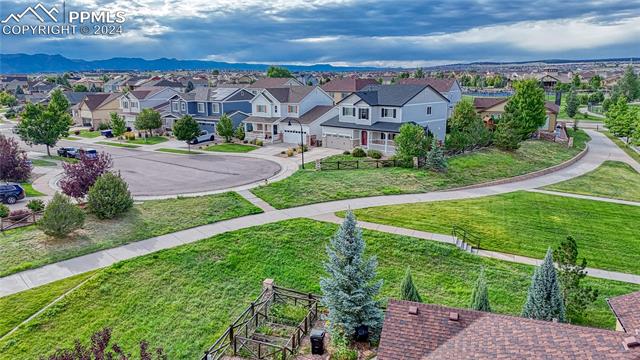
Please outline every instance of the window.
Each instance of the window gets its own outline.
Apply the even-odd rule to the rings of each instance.
[[[369,109],[365,108],[360,108],[362,109],[357,109],[359,110],[358,115],[358,119],[369,119]]]
[[[197,106],[198,113],[204,113],[205,111],[205,104],[201,102],[199,102],[198,101]]]
[[[181,109],[182,111],[186,111],[186,102],[181,102]]]
[[[124,109],[128,109],[129,108],[129,104],[128,101],[124,100],[122,102],[122,106]]]
[[[277,113],[278,111],[278,106],[276,105],[274,105],[274,112]]]
[[[288,105],[288,112],[291,113],[297,113],[298,111],[298,107],[295,105]]]
[[[382,108],[381,111],[381,117],[386,118],[396,118],[396,109]]]
[[[256,108],[256,112],[262,113],[266,113],[267,111],[267,106],[265,105],[257,105]]]
[[[178,102],[174,101],[172,103],[172,112],[178,112],[179,110]]]
[[[427,115],[431,115],[432,113],[432,108],[433,107],[429,106],[427,108]]]
[[[215,113],[219,113],[220,111],[220,104],[216,103],[212,103],[212,112]]]
[[[248,132],[252,132],[253,130],[253,124],[251,123],[246,123],[246,131]]]
[[[131,108],[137,108],[138,103],[134,101],[132,101],[131,104]]]
[[[380,136],[381,140],[385,140],[386,138],[386,133],[381,133]]]
[[[355,116],[355,108],[351,107],[343,107],[342,110],[342,115],[345,116]]]

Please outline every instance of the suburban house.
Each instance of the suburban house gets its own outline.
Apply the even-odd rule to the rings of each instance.
[[[333,99],[318,86],[292,86],[288,87],[268,88],[260,91],[251,102],[252,109],[251,116],[244,120],[246,139],[258,139],[268,143],[276,143],[281,142],[299,144],[301,139],[301,128],[297,121],[302,125],[303,139],[306,144],[316,145],[321,136],[320,123],[327,119],[333,106]]]
[[[262,90],[268,88],[286,87],[295,86],[302,86],[303,84],[295,78],[273,78],[265,77],[257,80],[253,83],[248,86],[248,89],[256,94]]]
[[[142,88],[124,93],[120,98],[120,113],[124,116],[126,125],[128,127],[134,128],[134,123],[137,116],[141,111],[143,109],[149,108],[156,109],[168,102],[174,95],[178,94],[178,92],[171,88],[157,87],[151,87],[149,88]]]
[[[110,120],[110,115],[112,112],[121,113],[120,104],[120,98],[123,93],[87,93],[82,101],[72,107],[72,117],[75,125],[88,126],[96,129],[101,123],[108,123]]]
[[[17,87],[20,87],[24,92],[28,92],[29,83],[27,75],[9,75],[7,76],[3,76],[0,80],[0,89],[4,91],[8,91],[14,93],[15,93]]]
[[[432,87],[450,100],[450,108],[452,111],[455,106],[462,98],[462,89],[458,81],[454,78],[435,78],[427,77],[425,78],[407,78],[398,80],[398,84],[415,85],[428,85]],[[451,110],[449,116],[453,115]]]
[[[335,103],[337,103],[352,93],[363,89],[365,86],[378,84],[375,79],[347,78],[337,78],[331,80],[327,83],[321,86],[323,90],[333,97]]]
[[[505,112],[505,106],[508,102],[509,98],[489,97],[476,97],[474,100],[474,107],[476,111],[481,117],[486,124],[490,125]],[[539,128],[541,130],[551,132],[555,131],[557,123],[557,117],[560,109],[558,105],[550,101],[545,101],[545,107],[547,116],[545,125]]]
[[[470,359],[640,359],[640,324],[638,315],[640,311],[640,292],[608,300],[615,314],[625,312],[625,328],[621,331],[615,331],[519,317],[436,305],[397,300],[390,300],[387,307],[377,357],[381,360]],[[617,298],[620,303],[612,301]]]
[[[81,85],[85,86],[87,90],[98,89],[102,90],[104,82],[100,79],[94,78],[85,77],[73,82],[72,81],[72,86]]]
[[[406,123],[414,123],[423,127],[430,132],[440,141],[444,141],[449,108],[449,100],[434,88],[428,85],[378,85],[367,87],[363,90],[349,95],[336,105],[339,113],[331,119],[321,124],[323,146],[346,150],[350,150],[356,147],[378,150],[388,154],[395,153],[395,144],[393,140],[398,133],[401,126]]]
[[[215,126],[223,114],[227,114],[232,120],[234,127],[239,126],[242,121],[248,117],[251,110],[251,100],[254,96],[251,92],[242,88],[223,88],[199,87],[188,93],[179,93],[174,95],[169,99],[169,103],[162,115],[164,126],[167,130],[171,130],[175,121],[185,115],[190,115],[199,123],[201,128],[215,134]]]

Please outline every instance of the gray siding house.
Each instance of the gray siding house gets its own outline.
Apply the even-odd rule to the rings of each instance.
[[[327,147],[348,150],[358,147],[378,150],[387,154],[395,154],[395,146],[394,139],[401,126],[406,123],[414,123],[423,127],[430,132],[440,141],[444,141],[450,101],[446,97],[429,85],[371,85],[346,97],[336,105],[337,115],[321,124],[323,145]]]

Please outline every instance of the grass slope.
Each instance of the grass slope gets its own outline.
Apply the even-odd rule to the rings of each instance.
[[[219,152],[246,153],[254,150],[258,148],[256,146],[244,144],[224,143],[222,144],[211,145],[204,148],[204,150],[208,151]]]
[[[37,358],[42,350],[71,345],[77,337],[87,342],[90,334],[105,326],[112,326],[114,340],[127,349],[133,349],[140,339],[146,339],[154,346],[163,346],[171,359],[197,358],[225,329],[228,324],[259,294],[262,279],[274,278],[279,285],[318,293],[326,243],[336,230],[336,225],[300,219],[271,224],[227,233],[192,244],[119,263],[105,270],[31,323],[0,342],[0,359]],[[364,231],[368,253],[377,255],[379,263],[379,277],[385,280],[382,292],[384,297],[398,297],[400,284],[407,266],[411,266],[414,281],[426,302],[463,307],[468,306],[471,290],[481,267],[487,275],[491,305],[498,313],[519,314],[530,282],[532,267],[476,257],[459,251],[452,246],[384,233]],[[601,298],[590,307],[581,323],[614,329],[614,318],[606,304],[605,298],[638,290],[640,286],[588,278],[588,283],[601,290]]]
[[[256,195],[278,209],[293,207],[308,204],[336,200],[371,196],[425,192],[453,188],[521,175],[562,163],[577,155],[584,147],[589,135],[581,131],[576,134],[575,148],[567,148],[559,144],[542,141],[526,141],[516,152],[506,152],[493,148],[450,158],[448,171],[444,173],[437,173],[421,169],[395,168],[317,171],[313,170],[299,170],[289,178],[250,190]]]
[[[598,268],[629,273],[640,274],[640,262],[637,257],[640,252],[640,239],[635,228],[629,224],[640,224],[640,207],[536,193],[524,192],[516,192],[500,195],[473,199],[411,204],[368,208],[354,211],[361,220],[444,234],[450,234],[453,225],[462,226],[482,237],[481,248],[542,259],[548,247],[556,248],[560,242],[569,235],[573,236],[578,243],[580,254],[587,259],[589,267]]]
[[[606,161],[596,169],[588,173],[573,179],[544,187],[543,189],[571,193],[596,196],[640,202],[640,174],[632,167],[624,162],[612,161]]]
[[[59,239],[50,238],[33,226],[7,231],[0,238],[0,276],[5,276],[12,273],[116,246],[219,221],[251,214],[260,213],[260,209],[251,204],[236,193],[225,193],[209,196],[151,201],[136,205],[126,214],[114,220],[101,220],[89,215],[82,229],[65,238]]]

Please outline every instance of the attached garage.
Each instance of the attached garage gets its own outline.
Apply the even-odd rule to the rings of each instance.
[[[345,150],[352,150],[353,146],[353,141],[350,136],[341,135],[335,134],[326,134],[323,140],[326,147],[331,148]]]
[[[284,136],[283,137],[283,142],[293,144],[300,144],[301,138],[300,139],[301,133],[300,127],[296,124],[292,123],[292,126],[285,126],[283,132]],[[304,134],[303,138],[304,144],[308,144],[308,127],[304,126],[303,128]]]

